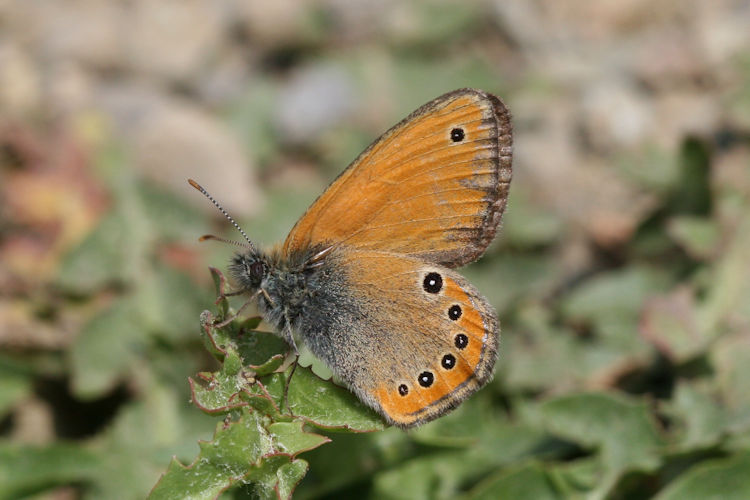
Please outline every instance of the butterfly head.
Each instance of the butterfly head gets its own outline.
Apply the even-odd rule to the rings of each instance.
[[[231,275],[239,286],[246,291],[253,292],[261,288],[262,283],[269,273],[269,264],[265,256],[253,251],[235,255],[232,260],[229,269]]]
[[[210,235],[205,235],[200,238],[201,241],[210,240],[216,240],[236,245],[248,249],[246,253],[236,254],[230,264],[230,273],[243,290],[253,292],[260,289],[264,280],[267,276],[269,271],[269,265],[266,256],[260,252],[242,229],[219,203],[200,185],[192,179],[188,179],[189,184],[206,196],[243,236],[247,243],[241,243]]]

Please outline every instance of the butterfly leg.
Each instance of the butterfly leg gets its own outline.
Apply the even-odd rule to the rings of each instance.
[[[273,306],[276,304],[266,290],[261,288],[258,292],[263,293],[264,297],[265,297],[271,306]]]
[[[283,407],[286,406],[288,411],[289,415],[294,416],[292,410],[291,406],[288,400],[288,392],[291,381],[296,369],[298,365],[299,356],[295,354],[295,358],[292,364],[291,370],[289,374],[286,379],[283,395],[281,407],[283,412]]]
[[[284,313],[285,323],[281,333],[282,338],[290,345],[293,350],[295,356],[299,356],[299,351],[296,344],[288,315]]]
[[[212,325],[215,328],[222,328],[230,323],[236,319],[247,306],[258,296],[260,292],[257,292],[251,296],[236,312],[230,315],[226,318],[220,322]]]
[[[229,297],[240,295],[246,292],[246,290],[240,289],[241,290],[237,290],[228,292],[224,292],[222,291],[213,304],[217,305],[223,300]]]
[[[286,380],[283,395],[281,408],[286,405],[290,415],[292,415],[292,411],[287,398],[290,384],[297,367],[299,358],[299,351],[296,344],[291,326],[291,322],[287,314],[285,312],[285,325],[282,332],[282,336],[292,348],[290,355],[294,355],[294,359],[291,370]]]

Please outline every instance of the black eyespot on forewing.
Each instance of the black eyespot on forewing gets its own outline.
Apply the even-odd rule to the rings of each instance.
[[[429,293],[436,294],[441,291],[443,285],[443,281],[442,277],[439,273],[435,272],[429,272],[425,277],[423,281],[423,289]]]
[[[398,388],[398,391],[401,396],[406,396],[409,392],[408,386],[405,384],[400,384]]]
[[[462,141],[465,137],[465,133],[463,129],[461,128],[453,128],[451,131],[451,140],[454,142],[458,142]]]
[[[458,320],[461,316],[462,314],[462,310],[460,306],[458,305],[452,305],[448,310],[448,315],[450,319],[454,321]]]
[[[418,375],[418,382],[421,386],[426,388],[431,386],[434,381],[434,376],[432,372],[428,371],[425,371]]]
[[[456,335],[454,339],[455,345],[458,349],[463,349],[467,346],[469,341],[468,337],[465,334],[461,333]]]
[[[441,363],[442,367],[446,369],[451,369],[455,367],[456,363],[456,357],[451,354],[447,354],[442,357]]]

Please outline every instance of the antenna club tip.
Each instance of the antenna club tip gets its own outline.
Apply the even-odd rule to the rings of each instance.
[[[205,189],[192,179],[188,178],[188,183],[207,197],[234,226],[242,235],[248,243],[248,246],[253,249],[255,248],[252,242],[246,234],[234,220],[224,209]],[[206,235],[200,238],[200,241],[204,241],[207,239],[211,239],[222,240],[211,235]]]

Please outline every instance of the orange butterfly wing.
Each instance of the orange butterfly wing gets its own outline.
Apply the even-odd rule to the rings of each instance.
[[[493,239],[506,204],[511,174],[512,135],[509,112],[499,98],[478,90],[460,89],[441,96],[421,107],[374,142],[339,176],[298,221],[284,243],[283,254],[291,255],[309,248],[343,245],[355,248],[386,251],[413,256],[449,267],[456,267],[476,260]]]
[[[456,271],[412,257],[386,252],[354,249],[343,247],[328,253],[315,285],[322,288],[313,292],[309,299],[315,318],[310,315],[300,321],[300,335],[315,355],[322,359],[364,402],[384,415],[390,423],[404,428],[428,422],[451,410],[490,380],[497,357],[499,327],[495,311],[485,298]]]

